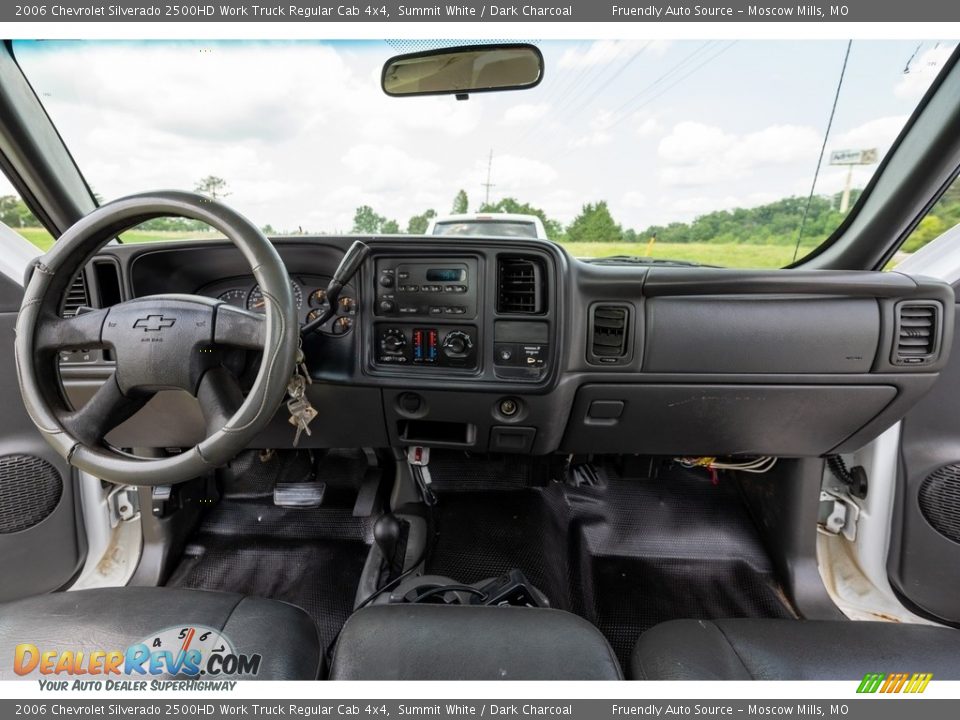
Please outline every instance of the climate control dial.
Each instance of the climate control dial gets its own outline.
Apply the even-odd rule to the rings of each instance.
[[[473,348],[473,343],[469,334],[463,331],[455,330],[447,334],[444,339],[442,345],[442,350],[445,355],[450,358],[462,358],[467,356]]]
[[[407,342],[404,332],[400,329],[388,329],[381,334],[380,344],[380,348],[383,353],[391,355],[397,355],[402,354]]]

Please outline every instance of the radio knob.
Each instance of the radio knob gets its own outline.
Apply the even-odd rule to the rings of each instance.
[[[472,349],[473,345],[472,341],[469,335],[462,331],[452,331],[446,335],[442,345],[443,352],[448,357],[462,357],[468,353]]]
[[[381,339],[381,348],[384,352],[392,354],[399,354],[406,345],[406,338],[402,331],[398,329],[385,331]]]
[[[380,285],[386,288],[393,288],[395,280],[393,275],[384,273],[380,275],[379,280]]]
[[[384,299],[380,301],[379,306],[381,313],[386,314],[391,314],[396,312],[397,306],[396,302],[392,300]]]

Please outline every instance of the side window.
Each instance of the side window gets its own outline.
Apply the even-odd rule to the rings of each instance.
[[[0,193],[0,223],[2,223],[45,251],[51,247],[53,239],[49,232],[42,226],[20,197],[13,192],[10,187],[2,187]],[[0,180],[4,179],[0,175]]]
[[[960,224],[960,178],[957,178],[905,241],[888,267],[894,267],[907,257],[946,232]]]

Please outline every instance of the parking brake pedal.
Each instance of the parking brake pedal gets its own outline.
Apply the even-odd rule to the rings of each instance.
[[[273,493],[273,501],[275,506],[291,508],[316,508],[322,504],[326,488],[326,483],[311,481],[303,482],[280,482],[275,485]]]

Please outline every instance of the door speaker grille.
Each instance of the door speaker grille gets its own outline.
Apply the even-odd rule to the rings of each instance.
[[[960,465],[955,464],[941,467],[929,475],[922,483],[919,492],[919,503],[922,515],[937,532],[955,542],[960,543]]]
[[[42,459],[31,455],[0,455],[0,534],[7,534],[25,530],[39,523],[53,512],[60,500],[63,488],[60,474],[54,466]]]

